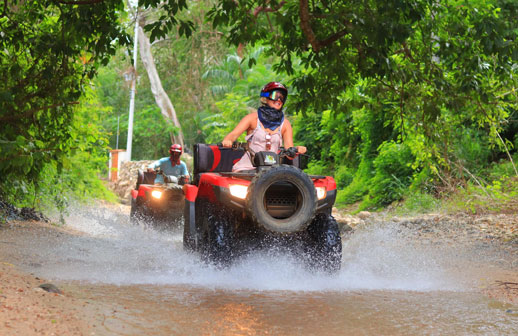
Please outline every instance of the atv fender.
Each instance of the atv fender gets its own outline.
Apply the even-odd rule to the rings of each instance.
[[[138,195],[138,190],[134,189],[131,190],[131,195],[132,199],[136,200],[136,199]]]
[[[184,240],[183,238],[184,246],[189,250],[194,250],[198,243],[198,235],[196,234],[195,217],[195,203],[198,192],[198,187],[194,185],[190,184],[184,184],[183,189],[185,196],[184,219]]]

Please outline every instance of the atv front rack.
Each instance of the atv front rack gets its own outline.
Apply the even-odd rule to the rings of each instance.
[[[236,177],[248,180],[250,180],[256,175],[256,171],[254,170],[248,170],[250,171],[236,172],[219,172],[222,176],[227,177]],[[325,179],[326,177],[327,176],[319,175],[307,175],[312,179],[317,179],[315,180],[321,179]]]

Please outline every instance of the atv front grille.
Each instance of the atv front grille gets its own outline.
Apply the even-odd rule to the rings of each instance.
[[[266,205],[269,206],[295,206],[296,204],[296,199],[295,195],[277,195],[275,196],[267,197],[266,201]]]
[[[284,219],[288,218],[293,215],[296,211],[298,206],[299,192],[292,184],[286,183],[279,183],[271,186],[267,191],[265,195],[265,200],[264,200],[267,211],[272,217],[280,219]]]

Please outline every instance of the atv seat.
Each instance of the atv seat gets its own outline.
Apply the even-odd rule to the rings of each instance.
[[[231,172],[233,165],[244,155],[244,150],[219,147],[217,145],[199,144],[194,144],[194,155],[193,159],[194,163],[194,167],[193,172],[195,176],[204,172]]]

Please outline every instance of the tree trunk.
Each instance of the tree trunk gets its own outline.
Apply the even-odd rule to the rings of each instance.
[[[149,38],[145,34],[141,26],[138,29],[138,38],[141,42],[139,43],[141,59],[147,72],[150,82],[152,92],[156,102],[160,109],[162,114],[168,121],[172,121],[174,126],[178,128],[178,134],[172,134],[171,139],[172,143],[177,143],[184,147],[184,139],[182,130],[173,105],[167,94],[163,89],[160,78],[157,71],[151,51]]]

